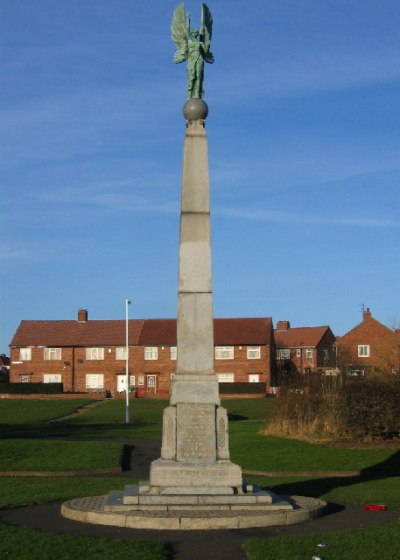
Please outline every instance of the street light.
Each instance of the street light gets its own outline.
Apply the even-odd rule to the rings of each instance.
[[[125,331],[126,337],[126,384],[125,382],[126,388],[126,409],[125,420],[128,425],[130,421],[129,406],[129,349],[129,330],[128,311],[128,307],[132,302],[126,298],[125,303],[125,309],[126,327]]]

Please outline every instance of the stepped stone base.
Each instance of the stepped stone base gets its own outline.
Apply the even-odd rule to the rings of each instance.
[[[317,499],[303,497],[283,497],[250,485],[245,485],[242,492],[238,494],[236,489],[226,489],[219,487],[212,489],[206,495],[203,486],[198,493],[193,486],[190,494],[188,488],[157,489],[144,482],[137,485],[127,485],[123,491],[112,491],[108,495],[69,500],[62,505],[61,512],[64,517],[75,520],[88,523],[140,529],[179,530],[236,529],[292,524],[299,523],[322,515],[327,503]]]

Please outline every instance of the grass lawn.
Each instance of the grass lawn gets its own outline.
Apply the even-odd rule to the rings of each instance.
[[[115,560],[165,560],[168,556],[162,541],[106,539],[91,537],[85,537],[69,534],[60,534],[34,530],[22,527],[11,527],[0,523],[0,557],[9,560],[70,560],[74,558],[87,558],[91,560],[105,560],[111,558]]]
[[[0,450],[1,460],[0,467],[2,471],[58,471],[104,469],[117,469],[120,465],[120,461],[123,450],[123,445],[119,443],[61,441],[10,439],[0,441]]]
[[[168,405],[168,400],[131,399],[131,425],[125,425],[125,400],[108,400],[68,422],[60,424],[47,424],[49,419],[69,414],[90,400],[30,401],[21,400],[0,402],[0,450],[2,470],[38,470],[47,471],[86,470],[118,467],[123,447],[122,442],[138,438],[161,439],[163,409]],[[314,472],[391,468],[400,472],[400,453],[392,449],[343,449],[305,443],[272,436],[263,436],[258,433],[265,425],[277,402],[272,399],[225,399],[222,404],[229,412],[231,459],[245,470],[262,471]],[[66,560],[83,554],[94,559],[162,560],[167,557],[162,543],[151,541],[128,541],[87,538],[12,527],[0,524],[0,557],[15,560],[44,560],[51,559]],[[249,560],[272,558],[279,560],[310,558],[314,555],[330,560],[344,560],[357,558],[391,560],[399,557],[395,545],[399,538],[399,523],[357,531],[248,541],[244,547]],[[307,495],[329,500],[359,504],[384,503],[394,509],[400,509],[399,477],[376,473],[374,479],[356,477],[246,477],[252,482],[280,493]],[[0,509],[32,504],[66,500],[75,497],[104,494],[136,481],[122,476],[111,477],[37,477],[0,478]],[[322,551],[315,546],[319,542],[327,542],[330,546]],[[108,439],[112,442],[79,440],[92,440]]]
[[[27,425],[39,423],[71,414],[79,408],[94,401],[87,399],[57,399],[53,400],[27,399],[0,399],[0,424],[5,425],[25,424]]]
[[[339,532],[320,533],[316,535],[289,537],[277,537],[266,539],[252,539],[247,541],[243,547],[247,555],[248,560],[263,560],[267,559],[280,560],[294,559],[299,560],[309,560],[316,555],[326,560],[353,560],[357,559],[368,560],[399,560],[399,545],[400,525],[397,521],[386,525],[367,529]],[[321,549],[316,546],[320,543],[327,544],[326,548]]]
[[[244,470],[301,472],[336,471],[356,471],[373,467],[378,468],[380,464],[382,468],[389,467],[400,472],[400,453],[393,449],[362,449],[336,448],[272,436],[264,436],[257,433],[257,429],[261,429],[263,424],[235,422],[231,424],[229,433],[230,443],[231,459],[242,466]]]
[[[374,503],[385,504],[391,509],[400,510],[400,477],[396,476],[371,479],[367,479],[360,477],[320,477],[316,478],[296,477],[256,477],[252,476],[245,479],[263,488],[270,489],[279,494],[302,495],[319,498],[333,502],[339,502],[363,505]]]
[[[81,497],[105,494],[112,490],[122,490],[126,484],[136,483],[136,480],[128,477],[63,477],[20,477],[16,478],[8,477],[0,477],[0,509],[4,509],[29,505],[46,503],[59,501],[63,501],[77,497]]]
[[[0,558],[11,560],[68,560],[75,558],[84,557],[97,560],[107,560],[111,558],[115,560],[164,560],[168,557],[163,542],[155,540],[133,540],[103,539],[65,534],[60,534],[20,527],[13,527],[0,523]],[[104,494],[111,490],[123,489],[126,484],[136,482],[133,478],[115,477],[110,478],[98,477],[45,477],[41,478],[29,477],[11,478],[5,477],[0,479],[0,509],[58,501],[64,501],[72,498]]]
[[[71,420],[71,423],[78,424],[86,424],[90,423],[99,424],[121,424],[125,423],[125,410],[126,404],[124,399],[107,399],[100,406],[88,410],[83,414]],[[131,399],[129,408],[132,425],[150,424],[162,422],[163,409],[169,404],[169,400],[143,399]]]

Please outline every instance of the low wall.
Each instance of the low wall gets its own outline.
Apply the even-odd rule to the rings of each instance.
[[[43,400],[45,399],[49,400],[60,399],[81,399],[102,400],[106,397],[104,393],[71,393],[49,394],[9,394],[5,393],[0,395],[0,399],[5,399],[18,400],[22,399],[29,400],[39,399]]]

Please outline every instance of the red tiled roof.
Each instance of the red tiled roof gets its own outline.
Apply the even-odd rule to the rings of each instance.
[[[125,344],[125,320],[89,320],[83,323],[68,320],[66,321],[21,321],[19,326],[11,342],[11,346],[37,346],[58,347],[81,346],[121,346]],[[235,318],[231,319],[214,319],[214,337],[216,345],[237,345],[241,344],[268,345],[272,343],[273,330],[271,318]],[[176,319],[147,319],[145,320],[129,320],[129,344],[142,346],[159,345],[176,346]]]
[[[11,346],[38,346],[59,347],[82,346],[125,345],[125,321],[121,320],[97,321],[89,321],[80,323],[72,320],[64,321],[21,321],[19,326],[11,342]],[[143,325],[143,321],[135,320],[129,320],[129,342],[133,345],[138,345],[140,333]]]
[[[286,330],[274,330],[275,343],[277,348],[289,348],[305,346],[316,347],[329,328],[328,326],[323,326],[319,327],[308,327],[290,328]]]
[[[242,344],[259,345],[271,345],[273,338],[272,318],[225,318],[223,319],[214,319],[214,339],[216,345],[238,345]]]
[[[176,319],[148,319],[143,321],[144,325],[139,340],[139,345],[144,346],[156,346],[158,345],[175,346],[177,342],[176,339]]]

